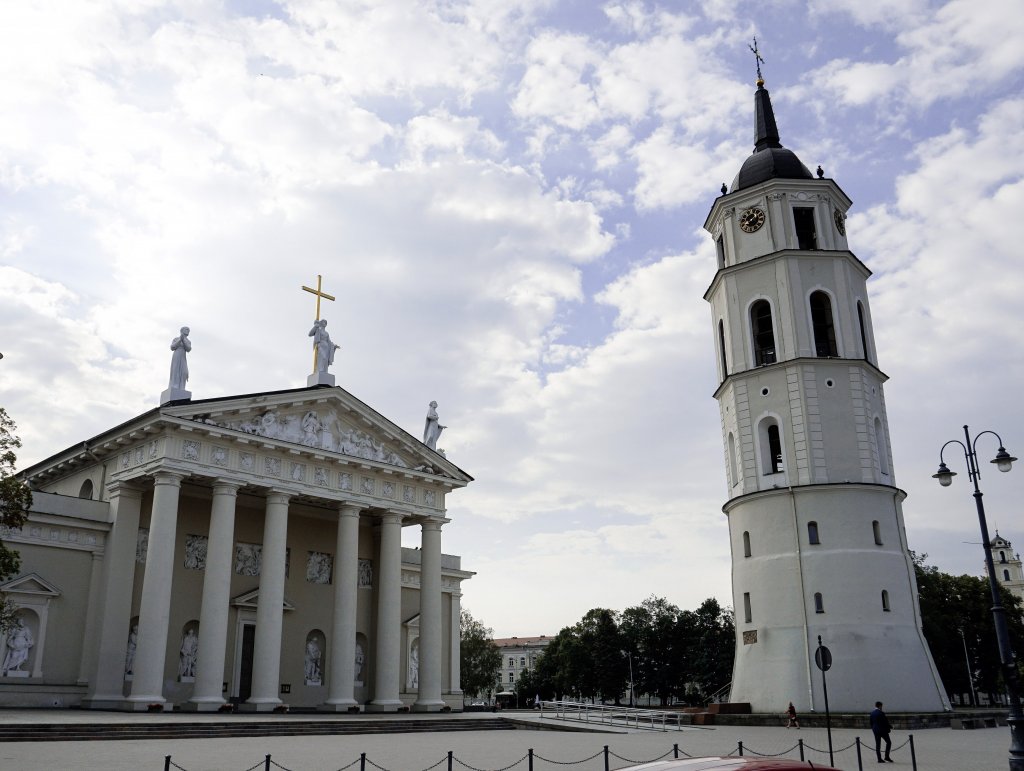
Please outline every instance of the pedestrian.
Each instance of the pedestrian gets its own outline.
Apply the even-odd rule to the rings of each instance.
[[[879,701],[875,703],[875,708],[870,714],[870,726],[875,738],[875,744],[877,759],[879,763],[888,762],[895,762],[890,758],[891,741],[890,737],[891,727],[887,717],[882,708],[884,703]],[[884,739],[885,745],[885,755],[883,759],[881,751],[881,744]]]
[[[787,711],[788,719],[787,728],[796,727],[798,730],[800,727],[795,706],[790,701]]]

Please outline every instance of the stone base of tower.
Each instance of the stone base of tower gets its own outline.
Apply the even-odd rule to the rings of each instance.
[[[881,700],[889,712],[941,712],[951,708],[921,629],[915,577],[906,544],[901,507],[902,491],[885,485],[851,484],[807,485],[766,491],[734,499],[726,505],[733,555],[733,588],[736,613],[736,649],[730,702],[749,702],[756,713],[782,713],[791,701],[799,712],[825,711],[822,675],[814,663],[819,634],[832,655],[832,665],[826,675],[830,709],[863,714]]]

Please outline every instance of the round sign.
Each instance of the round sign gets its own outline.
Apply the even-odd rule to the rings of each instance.
[[[822,671],[828,671],[832,664],[832,656],[830,650],[824,646],[819,646],[815,652],[815,662],[818,668]]]

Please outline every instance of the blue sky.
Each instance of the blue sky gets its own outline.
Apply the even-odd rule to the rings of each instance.
[[[24,466],[152,407],[166,384],[170,340],[182,324],[192,327],[191,391],[198,398],[302,386],[307,372],[312,299],[298,288],[323,273],[325,289],[339,298],[323,310],[341,350],[334,369],[340,385],[416,434],[430,399],[438,400],[447,455],[478,480],[451,498],[443,546],[479,574],[466,584],[464,605],[502,636],[552,634],[596,605],[621,609],[654,594],[691,608],[710,595],[731,605],[723,469],[710,315],[702,296],[716,264],[703,221],[712,202],[752,149],[754,68],[748,43],[757,35],[783,142],[812,169],[819,163],[855,201],[847,228],[854,253],[872,269],[872,314],[887,398],[897,483],[909,493],[905,509],[909,544],[948,572],[981,572],[979,537],[965,474],[947,491],[933,483],[939,447],[965,424],[999,431],[1011,452],[1024,453],[1019,391],[1022,379],[1020,213],[1024,208],[1023,16],[1009,0],[988,3],[861,0],[677,3],[474,0],[435,2],[170,3],[151,1],[11,6],[0,29],[0,343],[0,402],[19,423]],[[1020,470],[982,478],[992,528],[1024,547]]]

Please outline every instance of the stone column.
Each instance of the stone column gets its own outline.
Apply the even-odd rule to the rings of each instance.
[[[339,511],[334,562],[334,600],[332,634],[330,645],[329,678],[329,691],[327,701],[318,709],[339,712],[359,707],[354,697],[358,567],[359,507],[349,504],[342,504]]]
[[[131,609],[142,494],[139,488],[127,482],[114,482],[107,486],[108,497],[113,524],[105,543],[97,607],[100,618],[96,628],[97,639],[94,658],[89,661],[90,678],[87,695],[83,701],[83,707],[99,709],[121,708],[124,698],[125,660],[131,615]]]
[[[200,643],[193,696],[185,708],[200,711],[214,711],[224,704],[223,685],[229,610],[235,512],[239,482],[217,478],[214,484],[199,624]]]
[[[449,692],[453,695],[462,696],[461,680],[461,592],[456,590],[451,593],[451,617],[450,636],[451,640],[450,651],[450,683]]]
[[[403,515],[396,512],[387,512],[380,517],[380,536],[377,583],[378,598],[375,643],[375,671],[374,700],[367,706],[367,711],[378,712],[396,711],[402,704],[399,694],[399,684],[401,649],[401,526]]]
[[[104,562],[101,550],[97,549],[91,552],[91,561],[85,627],[83,631],[83,644],[80,658],[77,684],[81,686],[87,686],[89,682],[89,672],[96,659],[97,631],[100,621],[100,609],[102,605],[102,597],[101,592]]]
[[[252,694],[242,709],[248,711],[270,711],[282,704],[278,696],[280,670],[286,554],[287,526],[289,493],[270,491],[267,497],[254,648]]]
[[[134,710],[146,710],[150,704],[164,704],[163,685],[168,639],[168,632],[180,486],[184,475],[160,470],[154,474],[154,488],[147,556],[140,608],[137,648],[134,663],[132,689],[127,701],[128,707]]]
[[[441,698],[441,671],[442,667],[441,634],[442,619],[441,532],[444,520],[429,520],[421,523],[421,571],[419,596],[420,612],[419,627],[420,631],[419,648],[418,697],[412,708],[416,711],[438,711],[446,704]]]

